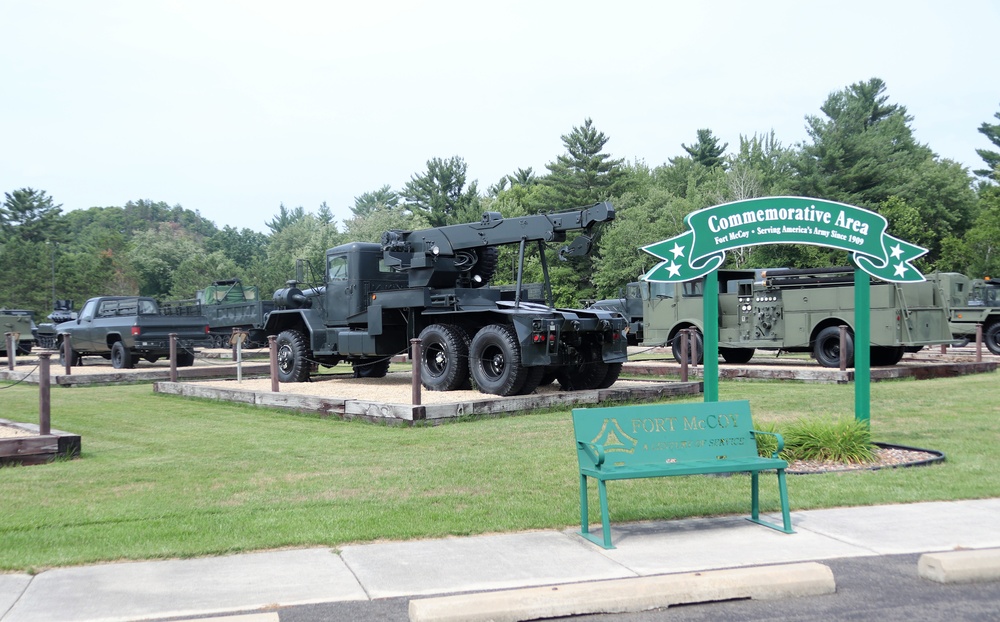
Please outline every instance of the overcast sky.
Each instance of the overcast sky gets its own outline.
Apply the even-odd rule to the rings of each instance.
[[[694,144],[698,128],[708,128],[733,150],[741,137],[771,132],[787,147],[807,140],[805,116],[816,115],[830,93],[877,76],[885,81],[890,102],[907,107],[917,141],[973,170],[984,165],[974,149],[995,147],[976,130],[1000,111],[1000,90],[995,59],[1000,3],[991,0],[941,1],[618,1],[322,1],[0,0],[0,192],[29,187],[45,191],[65,210],[123,204],[144,198],[196,210],[217,224],[264,231],[281,204],[314,212],[325,200],[339,221],[349,216],[355,197],[387,184],[397,191],[432,158],[462,157],[481,191],[515,169],[531,167],[539,174],[565,150],[560,137],[590,118],[609,138],[605,153],[655,166],[684,153],[680,144]]]

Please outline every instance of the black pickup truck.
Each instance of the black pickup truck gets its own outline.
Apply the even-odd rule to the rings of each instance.
[[[161,314],[157,302],[151,298],[122,296],[106,296],[88,299],[75,319],[58,324],[56,342],[60,352],[60,362],[65,365],[64,335],[71,336],[71,365],[79,365],[83,356],[97,355],[110,360],[115,369],[132,368],[141,358],[152,363],[160,358],[169,356],[169,335],[176,332],[178,340],[177,366],[190,366],[194,362],[194,346],[210,347],[208,320],[202,316],[166,316]]]

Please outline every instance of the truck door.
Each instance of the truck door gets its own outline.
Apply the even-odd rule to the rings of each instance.
[[[77,327],[73,330],[71,339],[73,348],[80,351],[90,351],[95,350],[93,338],[94,331],[93,326],[94,319],[97,315],[98,300],[89,300],[77,316]]]
[[[327,325],[347,325],[347,319],[352,312],[352,301],[355,295],[360,295],[356,290],[353,279],[351,278],[348,254],[332,254],[327,257],[326,291]]]

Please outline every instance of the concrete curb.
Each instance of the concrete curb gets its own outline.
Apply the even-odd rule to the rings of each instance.
[[[638,612],[672,605],[745,598],[754,599],[773,599],[835,593],[836,587],[832,571],[825,565],[813,562],[721,570],[602,581],[411,600],[409,604],[410,622],[470,622],[485,621],[506,622],[586,614]]]
[[[1000,549],[982,549],[978,550],[964,550],[936,553],[929,553],[921,555],[918,562],[918,573],[921,578],[941,583],[967,583],[1000,580]]]

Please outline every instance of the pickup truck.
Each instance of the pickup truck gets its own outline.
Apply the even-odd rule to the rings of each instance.
[[[63,343],[66,334],[71,337],[71,365],[81,365],[81,357],[94,355],[109,359],[115,369],[133,368],[141,358],[151,363],[169,355],[169,335],[176,332],[178,340],[177,366],[191,366],[194,360],[193,346],[210,347],[208,320],[202,316],[166,316],[161,314],[157,302],[151,298],[128,296],[105,296],[88,299],[75,319],[61,323],[55,327],[58,332],[56,342],[60,352],[60,363],[66,365]]]

